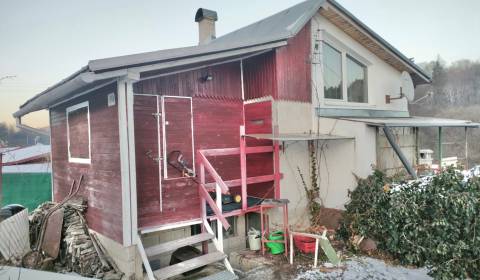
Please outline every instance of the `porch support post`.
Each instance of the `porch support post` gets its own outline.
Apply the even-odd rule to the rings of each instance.
[[[274,165],[274,198],[276,199],[280,199],[280,151],[279,143],[278,139],[273,141],[274,151],[273,155]],[[278,135],[279,133],[279,128],[276,124],[273,128],[273,135]]]
[[[136,179],[135,143],[134,134],[133,89],[133,82],[139,78],[134,78],[128,75],[117,81],[118,116],[119,122],[118,126],[119,132],[120,154],[121,179],[122,191],[122,218],[123,228],[122,232],[123,238],[123,246],[129,246],[134,245],[137,241],[136,237],[138,229],[137,218],[137,202]]]
[[[385,126],[384,125],[383,130],[387,139],[401,161],[407,171],[413,178],[417,177],[416,173],[414,169],[405,156],[400,147],[396,142],[393,134],[389,127]]]
[[[248,206],[247,201],[247,172],[246,167],[247,169],[246,156],[246,147],[245,130],[245,126],[241,125],[243,126],[240,126],[240,153],[241,175],[241,192],[242,206],[242,210],[246,210]]]
[[[201,196],[200,194],[200,208],[202,221],[201,228],[202,233],[206,232],[206,229],[203,223],[207,221],[206,214],[206,201],[202,194]],[[200,182],[203,186],[199,186],[199,188],[201,188],[205,185],[205,168],[203,163],[204,162],[200,163]],[[208,251],[208,242],[204,241],[203,243],[202,241],[202,253],[207,255]]]
[[[4,206],[3,205],[3,197],[2,180],[3,180],[2,175],[2,167],[3,163],[2,159],[3,155],[0,151],[0,207]],[[52,199],[53,201],[53,197],[52,195]]]
[[[415,133],[415,163],[418,167],[419,163],[419,127],[415,127],[414,129]]]
[[[465,169],[468,169],[468,127],[465,127],[465,140],[464,138],[465,144]]]
[[[223,253],[224,252],[223,245],[223,228],[222,224],[221,219],[217,218],[217,228],[218,250]],[[221,213],[223,213],[222,206],[222,193],[219,185],[216,182],[216,204]]]
[[[442,168],[442,159],[443,155],[442,146],[442,127],[438,127],[438,154],[439,170],[443,169]]]

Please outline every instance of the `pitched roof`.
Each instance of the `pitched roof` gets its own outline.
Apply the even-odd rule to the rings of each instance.
[[[87,65],[77,72],[29,100],[13,115],[18,117],[34,111],[46,108],[51,105],[52,100],[56,98],[58,102],[64,95],[81,89],[86,86],[85,80],[71,81],[83,74],[93,74],[155,64],[167,68],[173,61],[177,62],[175,66],[190,64],[192,58],[204,57],[207,61],[209,55],[215,59],[224,59],[236,55],[252,53],[264,49],[274,48],[280,46],[271,44],[282,42],[286,43],[288,39],[296,35],[324,4],[329,3],[340,11],[376,40],[384,47],[390,51],[401,61],[415,71],[421,81],[429,82],[430,78],[423,70],[369,28],[340,5],[333,0],[307,0],[266,18],[224,35],[204,45],[170,49],[92,60]],[[55,98],[43,98],[42,102],[37,101],[46,94],[55,95]],[[63,94],[52,94],[53,91],[59,91]],[[37,102],[34,107],[30,102]]]

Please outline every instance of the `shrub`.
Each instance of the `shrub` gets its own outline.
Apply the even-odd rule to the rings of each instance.
[[[397,259],[403,264],[429,267],[431,275],[438,279],[467,278],[480,279],[480,204],[480,185],[477,177],[465,182],[463,176],[452,170],[448,170],[434,177],[427,184],[419,181],[409,184],[404,184],[396,191],[391,190],[391,179],[386,177],[383,173],[376,171],[366,179],[359,180],[357,188],[349,194],[351,201],[347,204],[343,222],[338,234],[346,240],[352,236],[357,235],[372,238],[378,242],[378,248],[387,252]]]

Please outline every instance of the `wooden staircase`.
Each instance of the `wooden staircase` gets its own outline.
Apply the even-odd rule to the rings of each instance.
[[[207,232],[176,240],[155,245],[144,249],[139,235],[137,239],[137,246],[141,255],[143,264],[147,273],[147,279],[152,280],[156,280],[167,279],[198,268],[211,264],[222,261],[226,269],[216,274],[211,275],[202,279],[209,280],[234,280],[239,278],[234,273],[233,269],[227,259],[227,256],[217,248],[217,251],[208,253],[192,259],[188,260],[153,271],[150,266],[150,261],[163,254],[172,252],[184,246],[195,245],[212,240],[212,241],[216,248],[218,241],[208,223],[204,223],[208,226]]]

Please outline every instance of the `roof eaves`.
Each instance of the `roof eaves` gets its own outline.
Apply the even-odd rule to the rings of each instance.
[[[408,65],[418,72],[425,82],[431,83],[431,77],[419,66],[413,62],[398,50],[370,28],[346,9],[334,0],[325,0],[343,13],[354,22],[360,26],[366,32],[371,36],[377,40],[386,48],[392,52]]]
[[[26,106],[27,104],[36,99],[62,85],[74,79],[81,74],[86,72],[89,71],[88,65],[84,66],[78,70],[67,77],[58,82],[57,83],[41,92],[29,99],[25,102],[19,107],[20,109]]]

